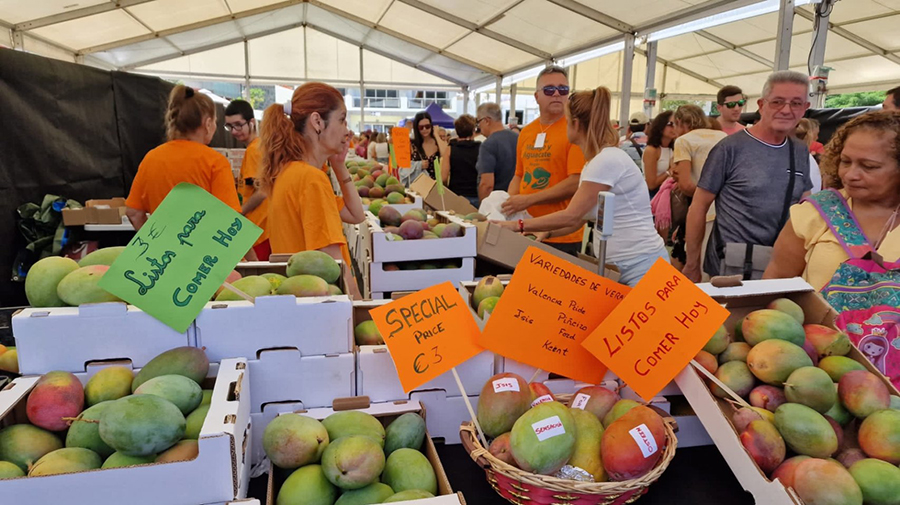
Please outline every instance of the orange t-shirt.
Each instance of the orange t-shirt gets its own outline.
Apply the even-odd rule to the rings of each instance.
[[[209,192],[239,213],[241,209],[230,164],[226,158],[207,146],[196,142],[185,140],[173,140],[161,145],[147,153],[140,165],[126,202],[127,207],[153,213],[173,187],[183,182],[191,183]]]
[[[240,178],[238,182],[238,190],[243,197],[243,201],[245,204],[255,192],[254,186],[246,183],[247,179],[258,179],[262,164],[261,154],[259,149],[260,139],[256,138],[247,146],[241,166],[240,174]],[[258,245],[269,239],[269,234],[267,229],[268,211],[269,202],[267,198],[245,216],[261,228],[263,232],[254,245]]]
[[[340,244],[343,257],[348,269],[350,265],[349,252],[343,230],[339,209],[329,177],[324,171],[301,161],[296,161],[288,164],[277,178],[270,196],[268,225],[271,249],[273,254],[291,254],[303,251],[320,249],[333,244]]]
[[[549,188],[563,181],[571,175],[580,174],[586,162],[581,149],[567,140],[567,123],[564,118],[548,127],[541,125],[540,119],[536,119],[523,128],[518,136],[516,174],[521,179],[519,194],[532,194]],[[527,210],[532,217],[539,217],[566,209],[570,200],[530,206]],[[582,242],[583,229],[568,235],[549,239],[546,242],[563,243]],[[536,139],[541,133],[545,134],[543,146],[539,148],[535,147]]]

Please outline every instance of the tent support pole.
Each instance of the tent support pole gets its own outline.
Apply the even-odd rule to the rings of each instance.
[[[625,44],[623,56],[623,63],[622,82],[620,90],[620,126],[624,131],[629,119],[634,56],[635,52],[635,39],[634,34],[625,34]]]
[[[648,118],[653,117],[653,110],[656,99],[655,86],[658,43],[655,41],[648,44],[646,52],[646,76],[643,109]]]
[[[812,36],[812,54],[808,66],[808,72],[811,77],[819,75],[816,70],[824,66],[827,36],[828,36],[830,15],[833,5],[836,0],[826,0],[821,4],[814,4],[816,12],[813,24],[814,28]],[[823,108],[825,104],[826,93],[820,88],[811,90],[811,106],[815,108]],[[827,76],[827,70],[823,73]]]
[[[244,76],[244,88],[242,94],[244,99],[249,102],[250,98],[250,80],[249,57],[249,43],[246,39],[243,41],[245,73]]]
[[[364,69],[364,50],[363,46],[359,46],[360,78],[359,84],[360,90],[360,112],[359,131],[361,134],[364,130],[365,102],[365,92]]]
[[[516,106],[517,88],[517,84],[512,84],[510,87],[510,103],[509,112],[507,120],[507,124],[511,124],[513,117],[517,117],[516,114]]]
[[[469,90],[468,86],[462,86],[461,88],[463,95],[463,112],[464,114],[468,114],[469,110]]]
[[[778,30],[776,36],[776,40],[775,71],[786,70],[790,68],[790,49],[793,30],[794,0],[780,0],[780,4],[778,20]]]

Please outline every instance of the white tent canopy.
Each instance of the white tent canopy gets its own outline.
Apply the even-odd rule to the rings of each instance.
[[[157,74],[260,83],[295,83],[318,79],[338,85],[445,88],[495,91],[499,78],[506,88],[515,81],[523,89],[533,88],[533,74],[551,60],[575,68],[575,87],[584,88],[603,85],[620,94],[624,64],[623,40],[637,37],[630,92],[638,99],[645,87],[647,41],[659,40],[654,84],[661,94],[711,96],[722,84],[737,84],[751,94],[758,93],[775,60],[779,6],[789,0],[458,0],[194,0],[186,3],[180,0],[44,0],[38,1],[0,0],[0,25],[9,30],[9,46],[53,57],[104,67]],[[900,0],[840,0],[833,6],[824,63],[835,69],[828,83],[833,90],[850,91],[891,87],[900,81],[900,31],[895,28],[900,17]],[[794,0],[793,36],[790,40],[790,67],[805,72],[813,36],[814,6],[807,0]]]

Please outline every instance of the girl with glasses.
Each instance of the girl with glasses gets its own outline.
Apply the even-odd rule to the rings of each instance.
[[[411,157],[412,161],[420,161],[422,164],[422,168],[432,179],[436,179],[434,168],[434,163],[437,158],[446,158],[447,145],[436,136],[432,119],[429,113],[424,111],[416,114],[414,118],[413,127],[414,136]]]

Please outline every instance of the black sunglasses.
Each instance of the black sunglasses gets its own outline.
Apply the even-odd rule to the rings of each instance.
[[[728,108],[731,109],[737,106],[743,107],[746,103],[746,99],[741,99],[741,100],[729,102],[726,102],[721,105],[723,105]]]
[[[544,95],[548,96],[552,96],[558,91],[560,96],[566,96],[569,94],[570,88],[564,85],[562,86],[555,86],[549,85],[542,88]]]

